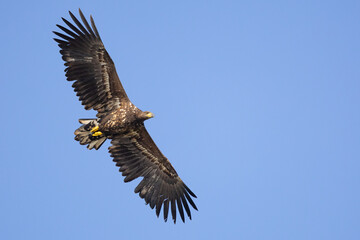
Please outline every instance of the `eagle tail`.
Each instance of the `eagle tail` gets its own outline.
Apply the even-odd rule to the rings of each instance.
[[[75,136],[75,140],[80,142],[81,145],[88,145],[87,148],[91,150],[91,149],[95,148],[97,151],[101,146],[107,139],[104,135],[104,134],[97,136],[93,136],[93,132],[90,131],[95,127],[99,125],[97,119],[79,119],[79,123],[84,124],[73,133],[77,136]]]

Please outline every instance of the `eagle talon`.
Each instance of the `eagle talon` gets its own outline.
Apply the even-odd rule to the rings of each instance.
[[[102,135],[102,132],[98,131],[94,133],[93,132],[92,136],[96,136],[94,137]]]

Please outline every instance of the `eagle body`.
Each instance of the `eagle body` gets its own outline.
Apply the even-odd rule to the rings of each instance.
[[[183,182],[169,161],[160,151],[145,128],[144,121],[154,116],[151,112],[142,111],[131,103],[121,83],[112,60],[105,48],[92,17],[90,15],[90,25],[79,8],[79,13],[82,23],[69,11],[74,24],[63,18],[62,19],[67,26],[56,25],[65,33],[54,32],[59,38],[54,38],[60,48],[60,53],[65,63],[65,75],[68,81],[73,81],[72,86],[82,104],[86,110],[94,109],[97,113],[95,119],[80,119],[81,126],[75,132],[75,140],[89,149],[99,149],[107,139],[112,140],[109,149],[110,154],[123,176],[126,183],[138,178],[142,179],[135,189],[135,193],[139,194],[151,208],[155,208],[158,218],[162,208],[164,220],[167,221],[170,210],[174,224],[176,220],[177,211],[184,223],[186,214],[191,220],[191,213],[189,205],[197,211],[197,208],[193,200],[196,196]]]
[[[110,137],[113,135],[127,132],[133,128],[136,128],[138,124],[142,123],[146,118],[144,112],[139,109],[134,105],[130,102],[125,102],[127,103],[120,104],[119,108],[114,110],[102,118],[99,123],[99,131],[104,133]]]

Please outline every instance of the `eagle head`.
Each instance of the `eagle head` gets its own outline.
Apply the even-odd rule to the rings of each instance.
[[[148,111],[144,111],[143,113],[142,111],[142,114],[141,118],[145,120],[149,119],[154,117],[154,114]]]

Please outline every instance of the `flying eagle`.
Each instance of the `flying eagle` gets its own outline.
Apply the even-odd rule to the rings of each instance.
[[[185,222],[184,209],[191,220],[191,215],[189,204],[197,210],[196,206],[191,197],[197,198],[195,194],[190,190],[180,178],[171,164],[158,148],[144,126],[144,121],[155,116],[150,112],[141,110],[132,104],[124,90],[116,71],[114,64],[103,44],[92,17],[90,16],[91,27],[79,8],[79,13],[83,24],[69,11],[71,17],[75,25],[62,17],[68,28],[56,24],[64,33],[53,32],[62,39],[54,39],[60,48],[60,52],[64,61],[66,76],[68,81],[74,81],[72,86],[82,104],[86,110],[93,109],[97,111],[96,119],[78,119],[82,126],[75,131],[75,140],[79,141],[81,145],[87,145],[88,149],[99,149],[106,139],[111,139],[111,145],[108,150],[125,178],[124,182],[129,182],[139,177],[144,178],[134,190],[152,209],[156,207],[156,214],[158,218],[163,205],[163,218],[167,221],[170,204],[171,206],[172,219],[176,224],[176,214],[177,208],[183,222]]]

